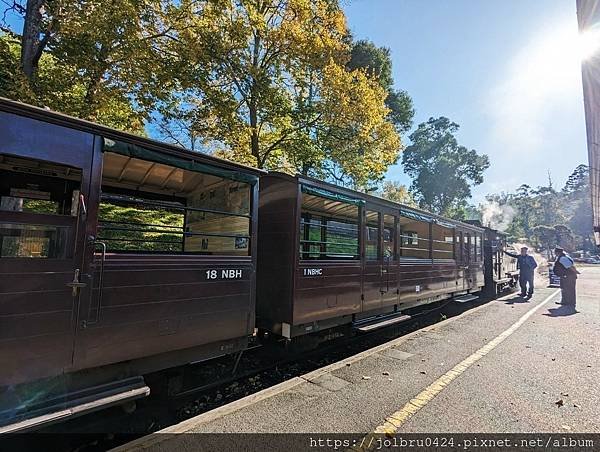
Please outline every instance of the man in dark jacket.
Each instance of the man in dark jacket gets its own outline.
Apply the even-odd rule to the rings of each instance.
[[[522,247],[519,255],[504,251],[508,255],[517,259],[517,267],[519,270],[519,282],[521,290],[521,296],[525,298],[531,298],[534,290],[534,271],[537,266],[537,264],[534,258],[528,254],[528,247]]]
[[[577,276],[579,273],[575,267],[573,259],[565,253],[563,249],[557,246],[554,251],[556,258],[553,269],[554,274],[560,277],[561,293],[561,301],[559,304],[575,307],[576,303],[576,284]]]

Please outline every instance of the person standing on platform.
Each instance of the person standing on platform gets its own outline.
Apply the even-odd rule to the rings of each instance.
[[[556,247],[554,251],[556,258],[553,269],[554,274],[560,277],[561,295],[561,302],[556,302],[559,304],[575,307],[576,305],[576,285],[577,275],[581,273],[575,267],[573,259],[565,253],[563,248]]]
[[[533,256],[529,255],[527,247],[522,247],[519,255],[504,251],[505,254],[517,259],[517,267],[519,270],[519,283],[521,290],[521,297],[526,298],[531,298],[534,291],[534,271],[537,266],[537,264]]]

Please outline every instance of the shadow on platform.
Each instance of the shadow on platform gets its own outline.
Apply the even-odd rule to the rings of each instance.
[[[560,307],[548,309],[548,312],[543,314],[544,316],[555,317],[560,317],[573,315],[579,313],[574,306],[565,305],[561,305]]]
[[[529,303],[530,301],[530,299],[519,295],[516,296],[506,300],[505,304],[510,305],[517,303]]]

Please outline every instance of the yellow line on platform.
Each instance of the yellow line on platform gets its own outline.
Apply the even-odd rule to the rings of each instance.
[[[521,326],[539,309],[547,303],[561,291],[557,290],[536,306],[531,309],[521,317],[512,325],[502,333],[475,352],[466,358],[428,386],[402,408],[386,418],[382,424],[377,427],[374,431],[363,438],[357,448],[352,449],[359,451],[367,451],[376,446],[377,442],[373,441],[374,437],[383,434],[392,435],[396,433],[401,425],[437,396],[441,391],[476,362],[486,355],[511,335]]]

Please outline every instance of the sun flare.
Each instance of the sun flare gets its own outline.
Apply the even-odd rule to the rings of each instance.
[[[580,58],[584,60],[588,59],[600,51],[600,30],[597,29],[593,30],[589,30],[585,32],[578,35],[578,39],[577,46],[579,53]]]

